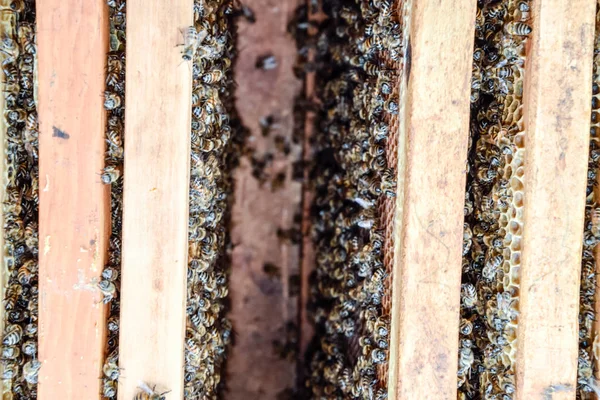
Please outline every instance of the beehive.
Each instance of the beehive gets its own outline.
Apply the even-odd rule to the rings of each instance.
[[[158,0],[58,1],[0,0],[4,81],[4,273],[3,399],[149,398],[153,399],[274,398],[366,399],[405,398],[524,399],[560,396],[585,399],[597,392],[596,253],[598,237],[597,181],[598,9],[594,0],[577,0],[569,7],[559,0],[471,0],[460,4],[422,0],[348,0],[296,1]]]

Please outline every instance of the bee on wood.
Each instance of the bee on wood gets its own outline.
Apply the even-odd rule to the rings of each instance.
[[[181,31],[184,40],[183,44],[182,57],[185,61],[191,61],[199,45],[204,41],[209,32],[203,29],[198,32],[195,27],[191,26]]]
[[[156,384],[151,389],[146,382],[141,382],[138,387],[141,391],[136,394],[133,398],[133,400],[165,400],[166,398],[165,394],[169,393],[170,390],[160,393],[156,392]]]
[[[110,302],[114,298],[115,298],[117,292],[114,283],[106,280],[103,280],[98,283],[98,288],[101,292],[103,296],[103,303],[106,304]]]
[[[101,180],[103,184],[109,185],[114,183],[117,182],[121,175],[120,169],[114,166],[109,165],[104,168],[102,173],[101,176]]]
[[[118,380],[120,374],[120,370],[117,365],[116,362],[117,361],[107,360],[103,367],[103,372],[105,376],[109,379],[114,381]]]
[[[274,55],[270,54],[259,56],[255,64],[256,69],[261,69],[266,71],[268,70],[272,70],[276,68],[277,68],[278,64],[277,60]]]

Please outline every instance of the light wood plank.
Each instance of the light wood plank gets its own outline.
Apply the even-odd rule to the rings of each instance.
[[[579,287],[590,122],[593,37],[596,0],[577,0],[566,2],[559,0],[532,1],[532,28],[525,74],[524,105],[525,136],[524,209],[519,325],[517,335],[517,399],[573,399],[575,395],[578,351],[578,335]]]
[[[180,31],[193,24],[193,0],[168,1],[164,0],[128,0],[125,147],[123,238],[122,245],[121,325],[120,332],[120,364],[122,375],[119,380],[118,399],[129,400],[137,393],[141,382],[157,387],[157,392],[168,391],[167,399],[181,399],[183,395],[183,381],[186,281],[188,239],[187,235],[191,108],[191,64],[182,60],[180,43],[184,40]]]
[[[98,399],[100,393],[105,333],[106,311],[96,284],[105,262],[109,229],[109,188],[101,183],[100,174],[104,165],[105,136],[105,114],[102,95],[104,88],[108,20],[104,0],[86,1],[85,6],[78,0],[46,0],[37,2],[37,20],[39,103],[40,134],[39,139],[40,152],[39,233],[40,241],[39,264],[39,357],[43,364],[39,374],[38,398],[42,400],[59,399]]]
[[[388,385],[389,399],[456,399],[459,308],[464,197],[466,177],[465,170],[469,124],[470,85],[476,1],[440,1],[415,0],[405,2],[403,12],[405,35],[408,44],[400,90],[400,116],[397,211],[395,221],[395,253],[392,301],[392,331]]]

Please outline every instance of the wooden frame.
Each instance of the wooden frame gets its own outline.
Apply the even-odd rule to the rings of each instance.
[[[110,219],[108,187],[101,183],[100,174],[104,165],[105,139],[105,114],[103,102],[108,19],[104,0],[87,1],[84,8],[78,0],[45,0],[37,2],[37,22],[39,93],[40,151],[39,234],[40,240],[39,263],[39,358],[43,365],[39,373],[38,398],[42,400],[59,399],[97,399],[100,392],[105,340],[106,311],[97,284],[105,262]]]
[[[578,349],[579,284],[581,265],[582,243],[590,125],[592,69],[596,0],[577,0],[566,3],[560,0],[533,1],[532,13],[533,29],[530,39],[524,91],[525,150],[524,178],[525,182],[519,325],[517,332],[516,399],[574,398],[576,389]]]
[[[166,399],[181,399],[183,395],[184,338],[188,241],[187,237],[189,181],[192,68],[189,62],[184,62],[181,55],[182,31],[193,24],[193,0],[127,0],[127,50],[124,193],[123,210],[120,352],[119,365],[122,371],[119,381],[118,399],[129,400],[138,392],[140,384],[145,383],[159,392],[169,391]]]
[[[398,151],[398,187],[395,226],[395,253],[392,295],[392,323],[388,386],[388,398],[393,399],[456,399],[459,305],[462,262],[461,252],[464,216],[465,167],[469,129],[469,99],[476,4],[474,0],[459,2],[444,0],[435,3],[425,0],[405,1],[403,11],[406,53],[400,90],[400,127]]]

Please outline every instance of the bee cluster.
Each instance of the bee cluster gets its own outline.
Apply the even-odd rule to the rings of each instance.
[[[387,363],[390,332],[389,316],[384,313],[383,302],[388,274],[384,264],[385,228],[378,207],[384,199],[395,197],[395,173],[388,163],[387,153],[390,119],[399,113],[399,98],[394,90],[398,85],[398,65],[403,45],[397,2],[390,0],[355,1],[322,1],[322,8],[327,17],[321,24],[315,41],[318,113],[315,140],[314,219],[313,223],[316,254],[316,269],[311,294],[311,305],[316,330],[314,355],[308,360],[310,373],[306,385],[315,398],[383,399],[387,397],[387,389],[378,372]]]
[[[471,121],[463,248],[463,271],[461,293],[461,310],[458,373],[459,399],[511,399],[515,389],[514,367],[518,310],[520,253],[522,232],[524,139],[522,101],[526,40],[532,28],[527,24],[530,17],[530,0],[480,1],[477,8],[471,102]]]
[[[35,35],[35,3],[31,0],[12,1],[0,1],[0,25],[3,34],[0,46],[3,54],[4,89],[3,93],[5,101],[4,116],[6,125],[5,162],[6,173],[3,178],[6,185],[3,207],[4,223],[4,260],[8,279],[4,301],[5,315],[5,328],[2,339],[2,366],[3,398],[20,399],[37,399],[36,385],[41,364],[37,357],[38,285],[38,123],[34,86],[34,67],[36,54]]]
[[[103,384],[102,393],[105,398],[112,399],[116,398],[119,373],[118,360],[119,318],[120,309],[118,292],[120,288],[122,214],[123,184],[122,174],[124,157],[125,77],[125,50],[126,6],[125,0],[108,0],[109,22],[109,51],[107,56],[106,85],[104,106],[107,111],[105,167],[101,177],[102,182],[111,185],[110,195],[111,203],[111,229],[109,241],[109,254],[108,261],[102,273],[102,278],[98,285],[99,290],[103,295],[103,302],[109,304],[109,317],[107,323],[106,359],[103,368]]]
[[[586,400],[596,390],[594,378],[596,371],[595,365],[598,361],[598,336],[594,329],[597,279],[595,250],[600,240],[600,202],[598,198],[597,183],[600,164],[600,120],[598,112],[600,105],[600,7],[597,7],[594,50],[592,90],[592,109],[586,195],[586,203],[583,242],[580,296],[579,327],[578,389],[577,398]]]
[[[228,251],[230,245],[226,230],[230,212],[230,202],[232,190],[232,171],[241,148],[241,139],[237,133],[242,132],[239,121],[234,113],[232,63],[235,51],[233,17],[236,11],[231,0],[194,0],[194,8],[196,36],[192,61],[193,82],[191,142],[191,163],[189,205],[189,258],[187,282],[187,325],[185,341],[185,381],[184,394],[186,399],[216,399],[223,386],[222,374],[227,350],[232,340],[232,325],[225,315],[228,290]]]

